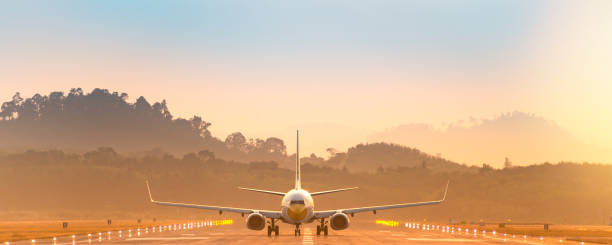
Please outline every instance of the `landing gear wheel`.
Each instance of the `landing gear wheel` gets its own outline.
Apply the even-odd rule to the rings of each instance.
[[[298,231],[296,229],[294,232],[294,236],[297,236],[298,235]]]
[[[323,229],[324,233],[324,236],[328,236],[328,227],[326,224],[324,227],[324,231]]]
[[[275,236],[279,236],[279,226],[275,226],[274,230]]]
[[[272,232],[272,228],[273,227],[269,226],[267,228],[267,233],[268,237],[270,237]]]
[[[319,236],[321,235],[321,228],[318,224],[317,227],[316,235]]]

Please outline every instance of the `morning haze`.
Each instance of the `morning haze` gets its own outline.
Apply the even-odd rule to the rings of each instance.
[[[85,92],[76,87],[67,93],[57,92],[25,98],[16,93],[10,101],[3,104],[0,124],[3,152],[0,156],[2,178],[3,211],[0,216],[7,219],[100,218],[108,216],[121,218],[190,216],[198,218],[199,212],[153,208],[145,202],[143,179],[150,179],[160,197],[191,202],[214,202],[230,206],[248,201],[261,208],[275,204],[273,199],[257,198],[255,194],[235,195],[235,186],[255,186],[282,191],[291,188],[292,170],[295,166],[295,155],[289,154],[283,140],[273,137],[262,139],[248,137],[237,131],[222,139],[213,137],[210,128],[214,125],[198,115],[188,119],[176,118],[166,106],[166,101],[152,102],[141,96],[133,103],[127,102],[129,94],[101,89]],[[400,202],[409,192],[414,200],[431,199],[439,195],[441,183],[449,178],[454,184],[449,197],[454,200],[446,211],[433,208],[423,208],[416,212],[408,210],[398,212],[411,217],[441,220],[451,218],[468,222],[486,217],[490,220],[499,221],[510,218],[527,222],[541,222],[597,224],[602,222],[602,213],[609,213],[612,200],[601,193],[610,193],[612,166],[607,165],[565,162],[553,165],[544,162],[528,167],[516,167],[508,160],[504,169],[496,169],[487,164],[473,167],[405,146],[383,143],[355,144],[347,150],[327,148],[328,158],[312,154],[301,158],[305,187],[314,191],[331,186],[360,186],[363,195],[340,194],[336,197],[321,197],[319,203],[324,209],[356,204],[375,205],[381,201]],[[523,117],[538,121],[530,115],[515,113],[500,118]],[[545,198],[535,198],[546,193]],[[195,186],[201,191],[194,193]],[[15,193],[18,184],[20,191]]]
[[[611,65],[612,21],[608,14],[610,1],[591,1],[584,3],[561,1],[533,3],[529,1],[470,1],[462,4],[445,1],[448,5],[437,3],[392,1],[355,3],[349,6],[325,1],[273,3],[200,3],[187,1],[178,3],[155,3],[111,1],[106,4],[69,1],[63,3],[33,6],[29,4],[14,2],[0,9],[0,28],[3,32],[0,65],[0,98],[8,98],[18,91],[25,97],[81,87],[88,92],[99,87],[131,94],[131,103],[141,95],[153,101],[166,99],[175,116],[189,118],[196,113],[214,123],[214,136],[222,138],[235,131],[261,138],[276,136],[287,142],[289,152],[294,152],[293,131],[299,127],[309,140],[303,144],[303,151],[324,155],[328,146],[345,149],[357,143],[370,141],[370,136],[401,125],[426,124],[437,127],[471,118],[492,120],[504,114],[519,111],[552,121],[583,144],[604,149],[568,159],[547,153],[534,160],[525,149],[483,158],[476,154],[453,160],[479,165],[485,162],[500,166],[505,156],[517,160],[515,164],[564,160],[611,162],[612,124],[610,93]],[[417,147],[428,143],[412,141],[409,137],[395,138],[376,138]],[[455,153],[443,147],[427,147],[430,152],[455,157]],[[563,146],[557,152],[574,150]]]
[[[612,1],[447,0],[433,1],[158,1],[132,0],[82,1],[70,0],[32,4],[24,1],[5,2],[0,8],[0,229],[0,243],[42,238],[76,234],[76,241],[101,228],[69,234],[67,228],[42,235],[23,235],[15,225],[48,221],[56,230],[63,221],[103,222],[103,229],[111,229],[106,219],[130,221],[133,225],[122,229],[197,220],[232,219],[238,225],[165,233],[147,234],[143,243],[179,243],[189,240],[197,244],[254,244],[271,242],[402,244],[431,239],[438,245],[451,241],[471,242],[499,242],[503,231],[513,236],[544,236],[555,244],[571,237],[559,225],[588,239],[594,234],[612,242],[612,158]],[[475,234],[448,234],[448,229],[415,229],[403,222],[460,227]],[[376,219],[394,219],[404,224],[382,233]],[[349,219],[371,225],[348,228]],[[515,226],[527,225],[530,233],[516,233]],[[486,236],[492,229],[500,229],[498,238]],[[109,240],[104,243],[127,241],[133,237]],[[592,234],[583,224],[601,229]]]

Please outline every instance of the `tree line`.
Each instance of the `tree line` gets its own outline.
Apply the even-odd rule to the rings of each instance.
[[[4,197],[0,205],[0,218],[7,220],[24,219],[129,218],[201,218],[205,216],[218,216],[217,212],[153,206],[149,203],[144,182],[146,178],[151,182],[154,198],[159,200],[277,210],[280,199],[261,194],[240,191],[235,187],[243,186],[284,192],[292,188],[294,172],[270,161],[241,162],[225,160],[206,150],[176,156],[166,153],[137,156],[120,154],[107,146],[80,154],[56,150],[30,151],[0,155],[0,196]],[[371,213],[357,214],[353,219],[370,220],[375,218],[420,221],[424,220],[446,222],[450,220],[471,222],[483,219],[487,222],[505,222],[508,218],[518,223],[531,222],[562,224],[607,224],[612,211],[612,166],[595,164],[561,163],[476,171],[458,170],[443,172],[421,166],[407,167],[390,167],[378,172],[353,172],[333,167],[305,163],[302,167],[303,188],[312,191],[358,186],[359,190],[314,198],[319,210],[379,205],[383,204],[435,200],[440,198],[446,181],[450,180],[447,200],[440,205],[377,212],[375,216]],[[223,213],[229,217],[237,219],[241,216]]]
[[[177,153],[182,153],[202,149],[207,149],[228,159],[247,160],[272,160],[281,161],[286,154],[286,147],[283,141],[274,137],[263,139],[247,139],[239,132],[231,134],[223,141],[212,136],[210,131],[211,123],[196,115],[187,119],[174,117],[168,108],[166,100],[151,103],[141,96],[133,103],[128,102],[128,94],[97,88],[87,94],[80,88],[73,88],[66,94],[60,91],[52,92],[48,95],[36,94],[29,98],[23,98],[18,92],[8,101],[2,103],[0,114],[0,135],[3,140],[0,147],[5,149],[58,148],[81,151],[102,146],[109,146],[124,152],[145,152],[153,149]]]
[[[128,94],[97,88],[86,94],[81,88],[73,88],[66,94],[60,91],[52,92],[48,95],[36,94],[29,98],[24,98],[17,92],[10,100],[2,103],[0,114],[0,138],[0,148],[18,152],[30,149],[64,149],[76,152],[82,152],[99,147],[110,147],[120,152],[136,154],[164,154],[165,152],[178,155],[205,150],[213,153],[219,158],[243,162],[262,161],[273,161],[283,167],[294,169],[295,155],[288,155],[284,141],[275,137],[269,137],[265,139],[249,138],[239,132],[231,133],[224,140],[211,136],[211,123],[196,115],[187,119],[174,117],[170,111],[166,100],[151,103],[141,96],[136,99],[134,103],[130,103]],[[409,167],[418,166],[446,171],[468,168],[442,158],[429,155],[413,148],[383,143],[359,144],[343,152],[329,148],[330,158],[326,159],[312,154],[301,160],[317,165],[330,166],[338,168],[347,168],[352,171],[374,171],[386,168],[402,166]]]

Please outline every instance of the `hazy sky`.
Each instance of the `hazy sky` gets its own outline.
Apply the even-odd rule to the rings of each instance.
[[[301,128],[303,151],[321,154],[328,145],[341,149],[365,141],[367,135],[398,125],[415,122],[437,124],[475,117],[486,118],[514,110],[529,112],[552,120],[586,142],[603,146],[612,146],[612,1],[513,0],[503,1],[237,1],[11,1],[0,4],[0,98],[7,101],[16,90],[25,95],[81,87],[87,91],[99,87],[130,93],[132,101],[141,95],[153,100],[167,99],[174,116],[189,117],[196,113],[212,123],[213,135],[223,138],[233,131],[241,131],[248,137],[280,136],[287,142],[290,152],[294,152],[294,129]]]

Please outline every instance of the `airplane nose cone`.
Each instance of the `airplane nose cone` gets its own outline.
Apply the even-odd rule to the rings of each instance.
[[[297,221],[301,220],[305,218],[307,214],[307,211],[304,204],[291,204],[288,209],[287,212],[289,217],[294,220]]]

